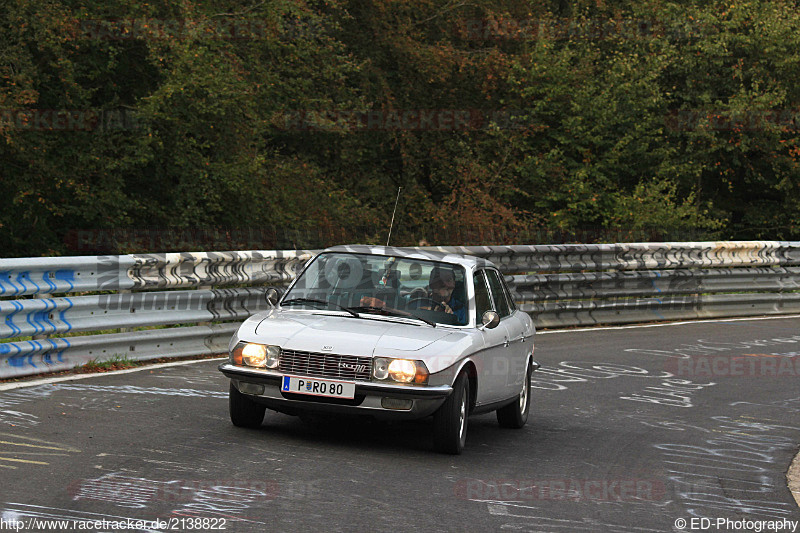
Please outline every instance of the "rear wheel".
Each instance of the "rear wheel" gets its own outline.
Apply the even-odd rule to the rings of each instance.
[[[526,367],[525,378],[520,393],[515,401],[508,405],[497,410],[497,418],[498,422],[501,427],[518,429],[523,427],[527,422],[530,405],[530,381],[532,369],[529,361]]]
[[[465,373],[461,372],[454,383],[453,391],[444,403],[434,415],[434,446],[437,451],[450,454],[460,454],[465,446],[468,422],[469,406],[469,381]]]
[[[230,418],[233,424],[238,427],[253,428],[257,428],[262,424],[266,408],[250,399],[239,391],[233,383],[230,383],[229,394],[229,408]]]

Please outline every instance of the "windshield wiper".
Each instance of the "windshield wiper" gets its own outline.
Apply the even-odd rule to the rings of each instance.
[[[386,314],[392,316],[408,318],[413,318],[424,322],[436,328],[436,323],[411,313],[402,311],[392,308],[372,306],[356,306],[352,308],[352,310],[365,311],[373,311]]]
[[[357,318],[361,318],[358,314],[350,308],[342,306],[338,304],[319,299],[301,297],[299,298],[294,298],[281,302],[281,305],[304,304],[314,304],[323,305],[327,307],[332,306],[347,312]]]

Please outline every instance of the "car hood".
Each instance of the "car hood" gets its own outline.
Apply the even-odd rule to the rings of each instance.
[[[254,332],[262,342],[276,344],[286,349],[314,352],[328,352],[339,354],[367,356],[380,355],[389,356],[397,352],[414,352],[419,351],[434,343],[447,337],[459,333],[448,329],[434,328],[424,324],[412,324],[389,320],[289,311],[276,309],[265,314],[255,327]]]

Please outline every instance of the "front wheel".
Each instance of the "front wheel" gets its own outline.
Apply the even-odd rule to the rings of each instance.
[[[253,428],[260,427],[263,421],[266,409],[265,406],[260,405],[249,398],[240,392],[233,383],[230,383],[229,394],[229,408],[230,418],[233,424],[238,427]]]
[[[461,372],[454,383],[453,391],[434,415],[434,448],[439,452],[451,454],[461,454],[465,445],[467,432],[469,408],[469,381],[465,373]]]
[[[525,378],[520,393],[515,401],[501,408],[496,411],[498,423],[501,427],[517,429],[522,428],[527,422],[530,405],[530,384],[532,369],[529,361],[526,367]]]

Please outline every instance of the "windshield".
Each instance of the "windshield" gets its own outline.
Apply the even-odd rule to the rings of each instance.
[[[319,309],[326,308],[391,316],[415,318],[434,324],[466,325],[468,321],[468,311],[465,270],[462,266],[434,261],[364,254],[344,253],[323,253],[316,257],[281,301],[282,306],[295,306]]]

